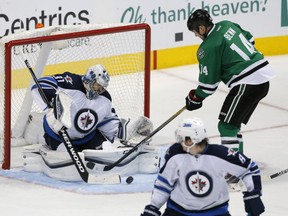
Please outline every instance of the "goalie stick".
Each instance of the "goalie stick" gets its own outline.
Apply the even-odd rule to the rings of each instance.
[[[150,134],[137,144],[125,154],[115,162],[113,164],[107,165],[103,168],[104,171],[108,171],[112,169],[119,164],[126,158],[131,154],[138,149],[138,147],[147,141],[158,132],[174,119],[183,112],[186,108],[186,106],[184,106],[174,114],[167,120],[161,125],[153,131]]]
[[[87,170],[84,164],[77,151],[74,149],[67,132],[65,126],[63,126],[58,133],[66,148],[68,153],[70,156],[79,174],[84,182],[91,184],[117,184],[121,183],[121,179],[120,175],[111,173],[109,174],[105,174],[97,176],[95,175],[91,175]],[[38,90],[43,100],[49,108],[52,108],[43,90],[40,85],[36,76],[28,60],[26,58],[24,61],[34,81],[38,88]],[[23,59],[25,58],[22,55]]]

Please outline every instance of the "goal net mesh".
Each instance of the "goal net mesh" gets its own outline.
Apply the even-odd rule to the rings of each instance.
[[[84,74],[88,67],[97,64],[102,64],[107,70],[111,78],[108,89],[112,97],[112,102],[117,113],[120,118],[129,118],[132,120],[144,115],[149,117],[150,55],[150,33],[149,26],[145,24],[124,25],[118,24],[113,25],[87,25],[48,27],[15,34],[4,37],[0,40],[0,110],[0,162],[3,168],[9,168],[10,164],[10,146],[19,146],[31,144],[31,140],[26,138],[25,131],[27,125],[31,117],[30,113],[43,113],[32,100],[30,89],[34,82],[24,62],[26,58],[32,67],[37,78],[67,71],[78,74]],[[33,142],[37,141],[38,137],[43,135],[35,133]],[[43,127],[40,123],[39,128]]]

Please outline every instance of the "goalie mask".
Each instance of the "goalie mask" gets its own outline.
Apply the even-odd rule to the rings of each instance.
[[[106,70],[102,65],[98,64],[96,65],[88,68],[88,69],[86,73],[82,78],[82,81],[84,86],[86,90],[86,97],[91,100],[96,98],[97,96],[105,91],[108,86],[110,79],[110,78]]]
[[[206,130],[204,124],[200,119],[196,118],[186,118],[188,119],[183,119],[179,122],[178,127],[175,131],[175,137],[177,142],[182,144],[184,147],[188,148],[188,150],[195,145],[200,142],[207,137]],[[192,139],[190,140],[194,143],[193,144],[192,146],[186,146],[185,144],[185,140],[187,140],[187,138]]]

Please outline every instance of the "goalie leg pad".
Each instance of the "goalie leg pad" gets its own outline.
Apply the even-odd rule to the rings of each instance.
[[[135,174],[144,173],[150,174],[158,172],[160,164],[160,154],[159,149],[154,147],[146,145],[138,148],[138,150],[134,152],[118,165],[111,170],[104,173],[114,172],[118,173],[122,176],[126,176]],[[90,173],[96,174],[103,173],[104,166],[112,164],[125,154],[132,148],[120,148],[109,150],[84,150],[83,152],[85,156],[85,162],[86,166]]]
[[[103,173],[103,170],[106,165],[109,165],[113,163],[121,157],[128,151],[132,148],[125,147],[127,148],[120,148],[105,150],[83,150],[83,152],[85,156],[85,164],[89,172],[89,173],[97,175]],[[139,151],[135,151],[130,155],[121,163],[110,171],[105,171],[105,173],[117,173],[121,175],[121,176],[125,176],[134,174],[138,172],[138,159],[137,157],[139,153]]]
[[[50,177],[56,179],[64,181],[82,181],[82,180],[72,160],[67,151],[65,152],[54,151],[45,149],[40,149],[40,153],[42,157],[43,161],[43,172]],[[78,152],[79,156],[83,161],[84,157],[84,155],[82,152]]]
[[[82,180],[76,168],[67,151],[65,152],[54,151],[47,148],[43,146],[39,145],[40,146],[37,150],[33,145],[29,148],[24,149],[23,153],[24,165],[24,170],[30,172],[42,172],[48,176],[52,178],[57,179],[63,181],[82,181]],[[81,152],[78,153],[83,161],[84,156],[85,155]]]
[[[141,155],[139,156],[138,169],[138,173],[147,174],[153,174],[158,173],[160,166],[160,157],[158,155],[154,155],[150,153],[145,155]]]
[[[26,144],[33,144],[40,143],[44,143],[43,134],[44,136],[43,123],[43,118],[45,113],[30,112],[29,119],[26,126],[24,133],[24,138],[26,142]]]
[[[40,149],[42,145],[38,144],[33,144],[35,145],[31,145],[23,147],[22,155],[23,157],[23,165],[24,171],[31,172],[42,172],[42,159],[39,150]]]
[[[139,155],[138,162],[138,172],[140,173],[144,173],[149,174],[158,173],[160,166],[161,159],[160,154],[160,149],[152,146],[143,145],[141,149],[141,154]]]

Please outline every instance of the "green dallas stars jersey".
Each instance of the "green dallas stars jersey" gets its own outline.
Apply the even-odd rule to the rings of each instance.
[[[196,94],[198,97],[205,98],[215,92],[220,82],[224,82],[229,88],[232,83],[237,82],[243,78],[249,76],[254,72],[268,64],[263,55],[253,46],[254,40],[252,35],[248,32],[244,30],[237,24],[227,21],[223,21],[216,23],[207,36],[201,44],[197,52],[197,55],[199,63],[199,85],[196,90]]]

